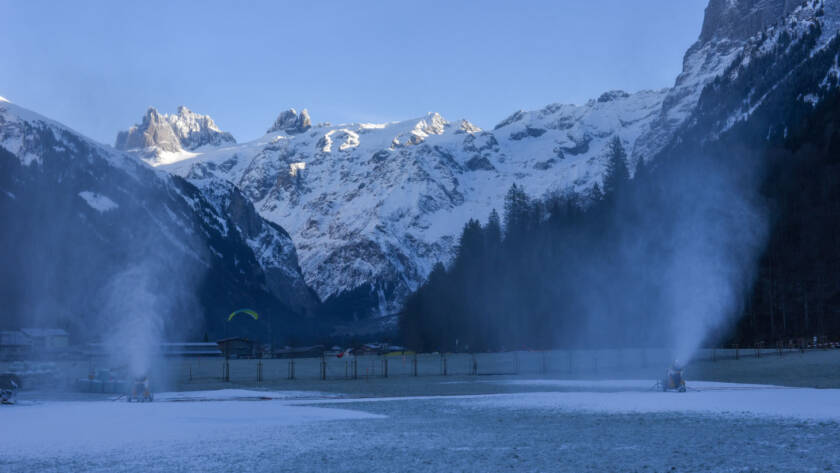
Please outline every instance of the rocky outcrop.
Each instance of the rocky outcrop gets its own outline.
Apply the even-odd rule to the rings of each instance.
[[[204,146],[219,146],[229,144],[234,144],[236,141],[230,133],[221,131],[209,115],[203,115],[190,111],[186,106],[178,106],[177,114],[166,116],[180,142],[183,149],[190,150],[194,150]]]
[[[168,152],[177,152],[182,150],[181,142],[165,115],[160,114],[155,108],[150,107],[144,115],[140,124],[132,126],[129,130],[119,132],[116,139],[115,146],[118,150],[141,150],[152,148]]]
[[[114,147],[119,150],[133,152],[153,165],[168,161],[163,158],[164,154],[173,154],[191,151],[207,146],[217,146],[235,144],[235,140],[231,134],[220,130],[211,117],[193,112],[184,106],[179,106],[176,114],[160,114],[155,108],[149,107],[140,124],[135,125],[125,131],[119,132]]]
[[[299,114],[293,107],[291,109],[281,112],[271,127],[265,133],[283,132],[289,134],[296,134],[305,132],[311,128],[311,121],[308,110],[304,108]]]

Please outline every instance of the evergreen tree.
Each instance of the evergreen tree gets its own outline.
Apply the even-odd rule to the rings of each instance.
[[[612,198],[617,191],[625,187],[630,178],[626,160],[627,155],[619,137],[615,136],[609,144],[608,151],[608,159],[603,180],[603,189],[605,196]]]
[[[489,215],[487,223],[484,229],[488,249],[492,249],[496,248],[500,245],[502,237],[502,232],[500,216],[494,207]]]
[[[529,199],[523,188],[514,183],[506,194],[504,206],[505,216],[505,234],[506,238],[511,238],[515,241],[522,234],[526,231],[529,209]]]
[[[604,195],[599,184],[596,182],[591,189],[589,193],[589,197],[592,202],[596,203],[600,202],[604,199]]]
[[[643,157],[639,157],[636,164],[635,170],[633,175],[633,179],[639,181],[639,182],[647,180],[648,171],[649,173],[648,167]]]

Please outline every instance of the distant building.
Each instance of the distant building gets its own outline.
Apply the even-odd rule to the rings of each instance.
[[[219,344],[211,342],[167,342],[160,344],[162,354],[166,356],[221,356],[222,352]]]
[[[209,357],[220,356],[223,354],[219,344],[212,342],[160,342],[162,343],[150,345],[150,348],[157,348],[151,352],[156,356],[175,357]],[[114,355],[121,352],[124,348],[119,343],[105,343],[100,342],[86,344],[82,352],[85,356],[94,357],[106,357]]]
[[[326,351],[324,345],[314,345],[316,346],[294,347],[287,347],[275,350],[274,356],[278,358],[310,358],[321,357]]]
[[[46,329],[38,328],[25,328],[20,331],[31,340],[31,346],[34,351],[58,351],[67,349],[69,346],[69,334],[63,329],[50,328]]]
[[[245,338],[234,337],[220,340],[216,342],[222,354],[229,358],[253,358],[255,355],[255,346],[253,342]]]
[[[31,353],[32,349],[32,340],[21,331],[0,331],[0,359],[20,359],[25,357]]]

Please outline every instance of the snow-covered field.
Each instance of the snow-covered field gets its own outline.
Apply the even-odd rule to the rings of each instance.
[[[840,391],[726,383],[692,382],[687,394],[651,392],[652,380],[594,381],[545,379],[481,379],[473,382],[481,387],[482,394],[386,397],[359,397],[312,391],[227,390],[159,393],[155,403],[137,404],[102,399],[77,401],[25,400],[17,406],[0,408],[0,471],[476,471],[774,471],[829,471],[840,467]],[[426,380],[441,391],[463,392],[462,381]]]

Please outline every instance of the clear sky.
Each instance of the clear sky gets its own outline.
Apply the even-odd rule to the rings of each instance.
[[[382,0],[269,2],[83,1],[0,0],[0,96],[57,120],[99,141],[112,144],[117,132],[139,121],[147,106],[171,113],[181,103],[198,112],[210,114],[220,127],[244,142],[262,135],[282,109],[308,107],[314,122],[385,121],[407,119],[435,110],[451,121],[465,117],[482,127],[491,127],[517,109],[537,109],[554,102],[581,103],[609,89],[638,90],[670,86],[679,72],[683,54],[699,34],[706,0],[676,0],[417,1]]]

